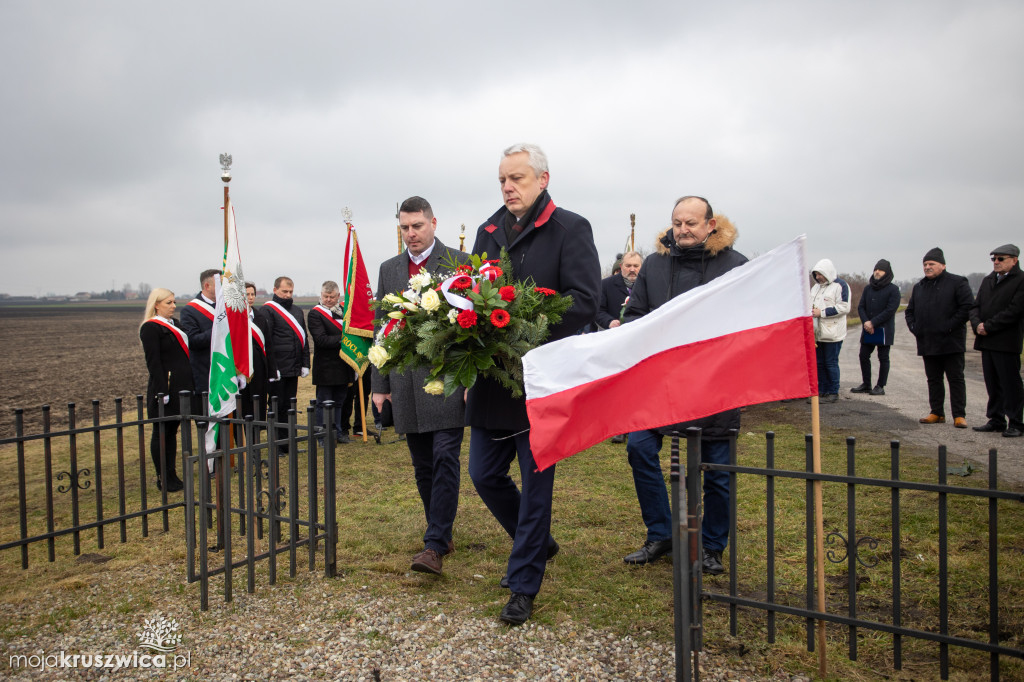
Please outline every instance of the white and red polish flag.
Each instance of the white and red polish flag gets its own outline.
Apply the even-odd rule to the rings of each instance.
[[[817,394],[816,358],[804,250],[805,236],[800,237],[670,301],[636,321],[601,332],[570,337],[537,347],[523,357],[524,375],[531,448],[538,468],[544,469],[611,436],[632,431],[657,428],[753,404]]]

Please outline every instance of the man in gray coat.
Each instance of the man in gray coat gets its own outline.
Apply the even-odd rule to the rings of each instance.
[[[453,551],[452,530],[457,509],[460,483],[460,453],[464,432],[465,392],[457,391],[448,398],[427,394],[423,389],[429,370],[419,369],[384,376],[374,367],[371,374],[371,399],[379,411],[385,400],[391,400],[396,433],[405,433],[413,464],[416,483],[424,508],[427,524],[424,540],[424,549],[413,557],[412,570],[435,574],[442,574],[442,557]],[[452,263],[469,263],[468,254],[447,247],[434,237],[437,222],[430,205],[424,198],[414,196],[401,203],[399,220],[402,238],[407,248],[405,252],[382,263],[379,270],[377,297],[379,301],[387,294],[408,289],[410,277],[424,270],[431,273],[448,270]],[[378,318],[385,314],[378,310]]]

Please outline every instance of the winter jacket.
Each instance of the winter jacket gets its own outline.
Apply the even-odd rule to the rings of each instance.
[[[914,286],[905,314],[908,329],[916,336],[918,356],[940,355],[966,352],[966,324],[970,309],[974,302],[970,287],[965,277],[945,271],[933,279],[923,278]]]
[[[310,368],[310,345],[307,332],[306,337],[303,341],[289,323],[275,310],[268,304],[263,305],[260,311],[270,330],[270,346],[276,368],[282,378],[300,376],[301,368]],[[306,325],[303,311],[289,299],[283,299],[274,294],[272,300],[288,310],[301,329],[306,333]]]
[[[602,280],[600,286],[600,297],[598,309],[596,315],[596,323],[600,329],[607,329],[612,321],[619,320],[624,302],[628,297],[630,292],[621,274],[616,274]]]
[[[984,323],[986,334],[975,336],[974,349],[1002,352],[1020,353],[1024,344],[1024,277],[1019,264],[1015,264],[1000,283],[996,284],[996,273],[991,273],[982,280],[976,301],[969,311],[969,318],[975,333],[979,324]]]
[[[747,262],[747,258],[732,248],[739,234],[726,216],[717,215],[715,230],[703,245],[682,249],[673,240],[671,227],[660,234],[656,244],[656,252],[646,258],[632,290],[624,317],[625,323],[635,320],[651,312],[678,295],[700,286]],[[683,430],[690,427],[702,428],[702,439],[721,440],[729,438],[729,429],[740,429],[740,409],[733,409],[698,419],[657,429],[661,433]]]
[[[310,312],[307,318],[307,325],[313,348],[312,368],[311,372],[312,384],[320,386],[345,386],[353,384],[356,380],[355,371],[340,357],[340,351],[343,333],[330,319],[341,322],[343,316],[329,310],[325,310],[322,306],[315,306]]]
[[[821,309],[821,317],[813,318],[815,337],[817,342],[834,343],[844,341],[847,331],[847,316],[851,307],[849,284],[838,276],[831,259],[821,259],[814,267],[811,273],[819,273],[827,279],[826,285],[815,282],[811,289],[810,294],[812,308]]]
[[[895,331],[895,314],[899,307],[901,297],[898,286],[892,283],[892,274],[890,271],[881,282],[872,276],[862,294],[858,306],[858,315],[862,324],[870,321],[874,328],[876,333],[872,338],[877,338],[877,334],[881,329],[882,335],[881,342],[875,341],[869,342],[875,345],[892,345]],[[868,336],[867,331],[862,329],[861,343],[869,343],[865,340]]]
[[[554,205],[545,189],[538,197],[531,209],[529,222],[510,246],[506,234],[506,220],[511,214],[504,206],[479,227],[472,253],[479,254],[486,252],[489,258],[498,258],[501,248],[506,248],[510,257],[514,278],[518,280],[532,279],[536,286],[554,289],[558,294],[572,296],[573,302],[560,323],[551,327],[547,342],[573,335],[594,321],[598,303],[601,268],[590,223],[583,217]],[[467,425],[489,429],[519,431],[529,428],[524,395],[514,399],[510,392],[497,381],[481,377],[469,392],[466,410]]]

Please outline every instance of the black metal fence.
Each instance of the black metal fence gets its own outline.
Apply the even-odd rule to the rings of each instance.
[[[84,533],[91,530],[97,551],[104,549],[109,539],[108,527],[116,527],[116,539],[123,544],[128,541],[130,526],[137,521],[143,538],[150,533],[150,516],[159,513],[163,531],[169,530],[169,511],[183,506],[184,502],[168,500],[168,492],[151,489],[150,468],[145,427],[159,428],[178,417],[143,418],[144,398],[136,395],[135,418],[126,420],[122,398],[115,399],[113,423],[101,424],[100,400],[91,401],[91,417],[86,425],[80,425],[75,403],[68,403],[68,428],[51,431],[51,411],[48,405],[42,407],[43,432],[36,434],[24,434],[24,409],[15,409],[15,437],[0,439],[0,446],[13,445],[16,449],[16,502],[19,533],[17,539],[0,543],[0,551],[17,548],[21,553],[21,568],[29,568],[30,546],[45,542],[48,561],[55,561],[57,539],[71,535],[74,556],[82,553]],[[12,500],[11,487],[3,492],[5,499]],[[137,447],[130,446],[137,438]]]
[[[902,670],[904,637],[936,643],[941,679],[949,679],[951,646],[989,653],[989,679],[999,679],[1000,657],[1024,658],[1024,649],[1006,645],[1007,640],[1019,641],[1020,633],[1007,633],[1000,625],[999,500],[1024,501],[1024,494],[997,489],[998,461],[996,450],[989,450],[988,488],[950,485],[946,447],[939,447],[937,482],[900,481],[900,449],[898,440],[890,443],[890,477],[885,479],[856,476],[855,438],[847,438],[846,475],[813,473],[811,436],[806,437],[806,467],[804,471],[776,469],[774,434],[768,432],[764,467],[737,466],[735,431],[732,435],[729,465],[701,463],[700,429],[689,429],[686,435],[685,472],[680,469],[679,436],[671,438],[671,480],[674,535],[676,634],[676,677],[680,680],[699,680],[699,655],[703,648],[703,602],[728,604],[731,635],[739,635],[739,608],[766,612],[764,625],[768,642],[775,643],[778,613],[804,620],[808,651],[815,651],[815,628],[821,621],[846,626],[849,659],[857,660],[859,629],[891,634],[893,668]],[[737,531],[737,495],[731,495],[728,582],[727,592],[704,588],[700,547],[701,471],[728,471],[731,490],[737,491],[737,476],[763,477],[766,494],[763,520],[765,524],[764,583],[757,586],[757,595],[740,593],[737,566],[751,567]],[[986,612],[973,614],[984,622],[988,639],[978,639],[950,632],[950,560],[949,501],[951,496],[975,499],[988,506],[987,575],[975,582],[984,584]],[[916,621],[928,621],[928,627],[908,627],[904,618],[903,569],[906,551],[901,535],[903,499],[907,494],[934,495],[938,564],[931,610],[915,595]],[[778,598],[776,488],[779,479],[805,480],[805,604],[788,603]],[[826,543],[833,546],[821,559],[846,566],[846,604],[833,612],[816,609],[815,522],[812,489],[815,481],[846,486],[846,528],[826,528]],[[888,550],[878,550],[887,540],[858,535],[857,499],[865,489],[889,489],[891,505]],[[887,570],[891,581],[890,594],[880,596],[890,604],[888,618],[872,620],[858,615],[860,577],[872,569]],[[1019,574],[1024,558],[1003,556]],[[888,568],[880,560],[888,555]]]
[[[188,435],[182,444],[185,478],[185,514],[188,582],[200,582],[201,610],[208,609],[210,578],[222,574],[224,601],[232,601],[233,571],[245,567],[248,593],[254,592],[256,562],[267,561],[269,584],[276,584],[279,554],[287,554],[290,577],[296,576],[300,549],[305,549],[309,571],[315,570],[319,544],[324,543],[324,576],[333,577],[336,573],[337,529],[336,515],[335,432],[331,427],[318,434],[314,426],[314,406],[307,407],[307,424],[297,424],[294,402],[285,423],[274,420],[276,400],[265,423],[252,418],[221,420],[220,448],[209,453],[205,446],[206,425],[199,425],[196,448]],[[334,402],[324,402],[325,424],[333,424]],[[231,516],[238,515],[237,536],[232,532]],[[198,470],[199,491],[194,490],[193,470]],[[216,517],[215,544],[208,544]],[[322,484],[323,515],[320,519],[320,480]],[[235,560],[236,541],[243,556]],[[287,435],[277,440],[272,435],[279,432]]]
[[[24,410],[15,410],[15,437],[0,440],[0,446],[14,445],[16,455],[17,485],[0,490],[3,514],[17,506],[17,539],[1,542],[0,550],[20,550],[22,569],[29,568],[31,546],[45,543],[47,560],[56,561],[58,539],[71,536],[73,556],[79,556],[94,541],[96,550],[104,550],[111,538],[106,530],[115,525],[119,542],[127,543],[136,521],[144,539],[150,535],[150,516],[158,513],[163,532],[171,531],[171,510],[183,509],[189,582],[200,581],[201,609],[208,609],[209,578],[224,575],[224,600],[231,601],[233,569],[246,567],[248,592],[255,590],[255,565],[266,560],[271,584],[276,583],[278,555],[287,552],[290,576],[296,575],[299,549],[305,549],[309,570],[315,570],[317,552],[323,543],[325,575],[335,576],[337,539],[335,457],[335,435],[331,428],[318,439],[313,424],[313,406],[308,407],[306,425],[297,424],[294,399],[285,420],[277,421],[275,400],[266,421],[214,419],[191,414],[190,393],[179,395],[180,415],[164,416],[162,400],[157,401],[160,412],[156,418],[144,418],[144,397],[136,395],[135,418],[126,421],[122,398],[115,399],[112,423],[101,423],[100,401],[93,399],[90,423],[80,426],[75,403],[68,404],[68,429],[50,430],[50,407],[42,406],[42,433],[24,434]],[[171,422],[178,422],[184,487],[183,500],[158,482],[169,480],[164,438],[159,439],[160,476],[153,476],[146,428],[163,430]],[[211,423],[222,423],[222,447],[207,453],[205,446],[206,429]],[[264,434],[282,434],[279,440],[260,440]],[[335,405],[325,402],[329,425]],[[243,558],[233,559],[240,538]],[[231,519],[238,516],[237,534],[232,531]],[[206,475],[211,463],[217,476]]]

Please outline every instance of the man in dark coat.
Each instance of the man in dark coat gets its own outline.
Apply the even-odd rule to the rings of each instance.
[[[182,328],[189,337],[190,349],[189,359],[193,375],[194,393],[192,403],[193,411],[197,414],[203,414],[206,401],[202,395],[209,392],[209,381],[212,331],[215,308],[215,276],[222,272],[217,269],[207,269],[200,274],[201,291],[183,307],[180,317]]]
[[[269,326],[271,351],[276,369],[275,376],[269,379],[268,400],[277,399],[275,419],[281,423],[286,423],[292,399],[296,397],[298,379],[309,375],[310,353],[304,314],[300,307],[293,303],[294,284],[290,278],[282,276],[275,279],[272,300],[264,304],[261,311]],[[275,439],[281,441],[287,438],[287,428],[277,428]],[[287,444],[278,442],[278,453],[286,452]]]
[[[423,539],[424,549],[413,557],[411,570],[438,575],[442,573],[443,557],[454,550],[453,525],[457,511],[460,485],[460,456],[465,424],[465,391],[457,391],[447,398],[442,395],[431,395],[422,390],[430,371],[426,368],[383,375],[374,366],[371,370],[372,402],[380,412],[386,399],[391,401],[396,432],[405,434],[413,465],[416,484],[424,509],[427,526]],[[420,197],[411,197],[400,205],[399,221],[402,238],[407,248],[405,252],[382,263],[379,272],[377,298],[381,301],[385,295],[410,289],[410,277],[423,271],[433,274],[452,271],[454,265],[471,262],[468,254],[445,246],[435,235],[437,221],[428,202]],[[377,310],[378,320],[386,320],[386,310]]]
[[[626,323],[646,315],[675,297],[700,286],[747,262],[747,258],[733,249],[737,236],[735,228],[725,216],[715,216],[709,202],[702,197],[686,196],[677,200],[672,213],[672,226],[659,237],[656,252],[647,258],[632,290],[624,317]],[[740,409],[734,409],[689,422],[659,429],[631,432],[628,437],[627,452],[643,520],[647,528],[646,541],[640,549],[623,558],[626,563],[640,565],[656,560],[671,551],[671,513],[666,486],[659,458],[664,433],[694,427],[702,428],[701,449],[703,462],[729,464],[729,431],[740,427]],[[716,575],[723,573],[722,554],[728,539],[729,474],[722,472],[704,472],[704,516],[702,524],[703,568],[705,573]]]
[[[524,397],[515,398],[499,382],[480,377],[468,394],[466,420],[471,429],[469,473],[482,500],[514,541],[506,572],[511,595],[499,618],[508,624],[521,624],[530,617],[534,600],[543,579],[546,561],[559,548],[550,535],[551,507],[555,466],[537,472],[529,442],[529,426]],[[473,251],[495,259],[503,248],[508,251],[515,280],[532,279],[536,286],[550,288],[574,300],[561,322],[550,327],[549,342],[572,335],[594,320],[599,296],[600,265],[590,223],[585,218],[555,206],[547,191],[549,176],[546,156],[537,145],[519,144],[506,149],[497,171],[505,205],[479,227]],[[522,479],[522,494],[509,476],[510,464],[517,455]]]
[[[318,430],[324,427],[324,403],[331,400],[334,404],[334,427],[337,443],[350,443],[345,406],[351,404],[353,384],[356,380],[355,371],[339,356],[343,337],[343,322],[344,314],[339,302],[341,294],[339,285],[330,279],[322,284],[319,304],[312,309],[307,320],[309,333],[313,341],[312,382],[316,388],[315,424]]]
[[[969,311],[970,321],[976,334],[974,349],[981,351],[984,378],[989,398],[986,413],[988,421],[985,425],[973,427],[975,431],[990,432],[1001,432],[1004,437],[1019,437],[1024,435],[1024,388],[1022,384],[1020,355],[1024,344],[1024,279],[1018,262],[1019,248],[1012,244],[1006,244],[992,251],[993,272],[986,276],[981,283],[976,301]]]
[[[269,325],[263,315],[256,315],[255,305],[256,299],[256,285],[246,281],[245,286],[250,321],[250,331],[251,355],[253,363],[253,375],[239,394],[238,403],[241,409],[240,416],[253,415],[258,422],[266,420],[267,404],[268,378],[272,376],[276,377],[276,368],[268,351],[270,331]]]
[[[643,258],[639,252],[631,251],[623,255],[620,272],[602,280],[596,322],[600,329],[607,329],[616,327],[620,325],[625,303],[641,269]]]
[[[862,384],[851,389],[851,393],[868,393],[874,396],[884,395],[890,366],[889,356],[894,337],[895,327],[895,315],[900,303],[900,294],[898,286],[893,283],[893,275],[890,263],[882,258],[875,266],[873,273],[861,296],[858,306],[858,315],[862,325],[861,341],[859,357],[862,376]],[[877,349],[879,365],[878,380],[872,389],[870,355]]]
[[[907,326],[916,338],[918,355],[923,357],[929,392],[930,414],[918,420],[924,424],[945,423],[945,387],[943,376],[948,381],[952,414],[956,428],[966,428],[966,387],[964,376],[966,341],[966,324],[973,301],[973,296],[966,278],[947,272],[944,255],[940,248],[934,247],[923,257],[924,278],[914,285],[905,314]]]

